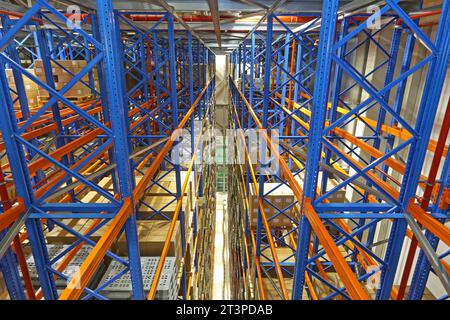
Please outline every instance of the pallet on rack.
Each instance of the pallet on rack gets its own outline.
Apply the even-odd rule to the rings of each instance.
[[[64,96],[66,99],[72,102],[77,102],[79,103],[88,101],[93,99],[93,95],[84,95],[82,96]],[[48,96],[39,96],[37,97],[38,101],[39,106],[40,105],[44,104],[49,101],[50,97]]]
[[[160,280],[158,284],[156,296],[156,300],[175,300],[178,298],[177,269],[176,263],[174,257],[166,257]],[[102,289],[101,293],[106,297],[112,300],[124,300],[132,298],[131,274],[127,272],[111,283]],[[140,257],[143,277],[143,281],[144,289],[147,295],[150,290],[160,257]],[[112,261],[102,278],[100,282],[100,286],[103,286],[114,278],[124,270],[125,266],[117,261]]]

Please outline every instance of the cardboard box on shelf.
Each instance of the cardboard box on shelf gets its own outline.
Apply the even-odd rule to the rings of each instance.
[[[86,67],[87,65],[87,61],[83,60],[74,60],[75,64],[76,62],[76,67],[80,69]]]
[[[65,92],[64,96],[70,98],[74,98],[87,96],[91,95],[91,91],[87,86],[80,82],[76,82],[70,89]],[[39,88],[38,95],[43,98],[48,97],[49,97],[49,95],[48,91],[42,88]],[[59,91],[60,90],[66,85],[66,83],[60,82],[56,82],[55,85],[55,89]]]
[[[69,69],[73,69],[77,68],[79,64],[77,60],[56,60],[56,63],[55,61],[51,61],[51,67],[57,69],[64,69],[62,68]],[[35,69],[39,69],[38,72],[43,72],[44,67],[43,60],[37,58],[34,62],[34,67]]]
[[[186,249],[185,258],[184,262],[186,267],[186,271],[188,272],[192,271],[193,263],[195,256],[195,250],[194,246],[195,246],[193,233],[193,229],[189,229],[186,233]]]
[[[272,206],[275,206],[282,211],[294,203],[295,197],[292,190],[288,185],[280,183],[265,183],[264,188],[265,198],[273,204],[263,203],[264,207],[264,211],[267,218],[268,219],[280,212]],[[290,217],[295,219],[296,213],[295,204],[283,213],[285,214],[280,214],[269,221],[269,226],[274,227],[287,227],[291,226],[291,221]],[[250,199],[249,203],[251,215],[250,223],[252,228],[256,228],[257,224],[258,212],[259,205],[258,204],[258,196],[252,183],[250,186]]]
[[[24,88],[26,93],[28,105],[30,107],[37,107],[38,86],[34,81],[23,75],[22,77],[23,81]],[[6,69],[6,73],[8,82],[8,86],[14,91],[17,91],[12,69]],[[13,102],[17,99],[17,95],[13,92],[11,92],[11,97]],[[19,101],[17,100],[14,105],[17,109],[20,105]],[[27,69],[28,72],[33,75],[35,74],[33,69]]]
[[[91,94],[91,91],[87,86],[80,82],[78,82],[68,90],[64,95],[64,96],[69,97],[80,97],[87,96]]]
[[[52,73],[55,85],[55,90],[60,90],[76,75],[80,72],[82,68],[86,66],[86,61],[82,60],[57,60],[56,63],[52,61]],[[91,90],[85,85],[79,81],[63,95],[67,97],[71,97],[86,96],[91,95]],[[36,76],[40,78],[42,81],[46,81],[44,69],[43,62],[42,60],[36,60],[34,69]],[[39,89],[38,96],[44,97],[48,97],[49,93],[43,89]],[[89,82],[89,77],[86,73],[81,80],[87,83]]]
[[[74,70],[73,75],[68,73],[64,71],[62,72],[63,73],[59,72],[53,74],[54,82],[57,83],[61,83],[65,84],[72,80],[74,76],[76,76],[78,72],[77,70]],[[89,76],[87,75],[85,75],[80,79],[86,83],[89,83]]]

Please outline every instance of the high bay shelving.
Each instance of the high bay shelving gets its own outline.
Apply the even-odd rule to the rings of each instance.
[[[247,198],[234,206],[229,213],[240,223],[245,222],[245,247],[236,250],[236,259],[241,262],[242,270],[236,276],[238,283],[253,283],[256,298],[299,299],[422,299],[430,272],[437,274],[447,294],[449,290],[447,254],[449,242],[447,189],[450,170],[447,143],[449,120],[448,105],[444,120],[435,119],[449,62],[450,52],[449,42],[450,1],[443,1],[442,10],[413,14],[406,13],[396,0],[387,0],[376,14],[339,12],[339,0],[324,1],[321,14],[268,12],[265,30],[254,29],[230,56],[232,103],[230,114],[232,128],[263,129],[262,148],[263,157],[255,164],[249,156],[251,141],[237,137],[235,142],[246,147],[245,164],[231,167],[228,174],[242,181],[229,184],[230,199],[244,192]],[[420,18],[440,14],[438,26],[420,23]],[[425,80],[422,87],[412,87],[413,77],[420,72]],[[402,250],[408,250],[405,237],[411,241],[406,263],[399,267]],[[288,186],[292,201],[282,203],[280,190]],[[296,19],[305,23],[295,29],[285,23],[286,19]],[[442,127],[437,141],[430,139],[433,126]],[[278,130],[279,146],[272,141],[271,130]],[[400,287],[393,287],[395,275],[401,276]],[[271,173],[266,169],[278,162],[280,167]],[[237,290],[236,297],[251,296],[243,290]],[[417,101],[405,103],[409,95],[416,95]],[[412,280],[406,297],[408,277],[412,273]],[[437,254],[439,242],[445,247]],[[289,222],[280,225],[281,217]],[[449,294],[437,298],[447,299]],[[370,46],[370,55],[365,51]],[[417,261],[412,271],[415,256]]]
[[[1,11],[0,57],[2,158],[2,193],[3,213],[0,218],[2,240],[14,238],[14,253],[11,246],[1,260],[1,270],[11,299],[39,298],[52,299],[105,299],[101,292],[108,284],[93,288],[90,283],[97,269],[106,260],[122,265],[121,271],[110,282],[126,273],[131,281],[133,299],[154,299],[168,249],[162,251],[148,295],[144,290],[137,231],[137,220],[145,213],[147,217],[171,221],[167,230],[173,235],[177,219],[180,225],[182,270],[178,279],[181,297],[187,298],[188,284],[197,286],[197,279],[206,276],[197,263],[198,258],[206,259],[202,253],[190,252],[195,258],[188,267],[185,262],[188,244],[208,245],[197,229],[213,210],[198,206],[197,197],[205,197],[203,170],[197,165],[177,163],[173,150],[177,142],[171,135],[178,129],[189,129],[194,143],[209,125],[214,108],[214,54],[189,31],[175,31],[173,14],[165,12],[126,12],[114,10],[111,1],[97,1],[96,11],[79,13],[80,24],[66,22],[69,15],[56,9],[46,1],[37,1],[24,15]],[[57,258],[50,260],[45,236],[56,227],[73,235],[73,241]],[[28,102],[22,76],[49,92],[47,98],[31,108]],[[62,272],[84,244],[89,244],[93,248],[71,280]],[[23,243],[31,249],[39,282],[38,290],[34,290],[29,277],[22,247]],[[87,100],[78,101],[64,95],[69,89],[81,82],[91,93]],[[120,257],[112,247],[122,231],[126,237],[126,255]],[[148,202],[147,193],[157,187],[166,202],[159,206]],[[70,76],[70,80],[59,89],[54,71],[62,67]],[[75,75],[61,65],[66,61],[87,61]],[[188,179],[192,175],[189,186],[196,190],[191,210],[186,209]],[[153,27],[144,30],[136,20],[149,17],[155,20]],[[45,80],[41,80],[30,71],[38,63],[44,68]],[[82,220],[88,224],[82,233],[66,221]],[[5,71],[12,68],[16,88],[9,86]],[[171,175],[176,187],[164,187],[164,176]],[[58,292],[55,277],[69,282]],[[94,242],[91,237],[100,230],[104,230]],[[194,133],[194,121],[202,124]],[[24,279],[23,284],[18,269],[18,262]],[[164,243],[170,244],[171,235]]]
[[[378,13],[340,12],[350,1],[322,1],[322,12],[281,12],[284,2],[292,9],[294,1],[275,1],[264,13],[263,19],[229,56],[231,73],[229,83],[231,102],[228,111],[229,129],[262,129],[263,158],[253,164],[244,151],[245,163],[221,165],[219,174],[227,179],[227,223],[229,230],[231,297],[244,299],[422,299],[431,276],[448,293],[448,230],[450,167],[447,144],[450,116],[443,90],[450,57],[450,1],[444,0],[441,9],[410,13],[402,0],[386,0]],[[215,98],[215,56],[191,30],[182,30],[176,13],[115,10],[111,0],[97,0],[95,9],[80,13],[81,26],[67,24],[68,15],[42,0],[37,0],[24,14],[1,12],[0,65],[0,130],[2,135],[0,196],[4,213],[0,214],[0,238],[4,243],[0,266],[11,299],[105,299],[104,290],[108,284],[96,282],[97,272],[113,265],[117,272],[110,282],[125,274],[131,280],[131,298],[140,299],[172,296],[172,283],[165,292],[156,292],[173,237],[180,237],[180,270],[176,277],[179,299],[211,299],[215,191],[216,166],[174,162],[175,141],[170,138],[173,130],[187,128],[191,133],[191,150],[197,150],[195,141],[209,128],[214,128]],[[139,219],[165,219],[166,239],[150,289],[144,285],[139,239]],[[56,260],[49,252],[50,232],[59,228],[73,236]],[[75,68],[65,86],[59,87],[54,71],[65,66],[65,61],[86,61]],[[67,276],[67,266],[80,254],[83,243],[92,247],[74,279]],[[239,133],[225,144],[238,155],[237,147],[250,152],[251,142]],[[27,87],[29,80],[48,93],[32,103]],[[30,277],[24,260],[31,249],[39,286]],[[67,95],[67,91],[78,85],[87,90],[83,100]],[[439,17],[439,23],[423,23],[423,17]],[[271,135],[271,129],[279,129],[279,147]],[[44,78],[30,71],[42,66]],[[81,229],[69,222],[86,220]],[[201,122],[200,134],[193,130],[196,121]],[[273,164],[280,165],[274,173],[266,170]],[[126,243],[117,252],[120,238]],[[184,15],[181,19],[202,20]],[[188,202],[190,191],[195,201]],[[150,27],[140,22],[154,22]]]

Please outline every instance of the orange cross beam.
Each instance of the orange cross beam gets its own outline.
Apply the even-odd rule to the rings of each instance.
[[[412,199],[411,199],[408,206],[408,210],[414,218],[428,230],[434,234],[448,246],[450,246],[450,230],[446,226],[435,219],[428,214],[420,207],[414,204]]]

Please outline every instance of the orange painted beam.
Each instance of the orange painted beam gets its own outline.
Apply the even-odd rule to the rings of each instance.
[[[424,227],[439,238],[441,240],[448,246],[450,246],[450,230],[443,224],[434,218],[430,216],[427,212],[418,206],[414,204],[412,199],[411,199],[408,206],[408,210],[415,219]]]
[[[16,221],[25,210],[25,206],[22,198],[18,197],[16,201],[17,201],[17,205],[15,205],[0,215],[0,231],[4,230]]]

